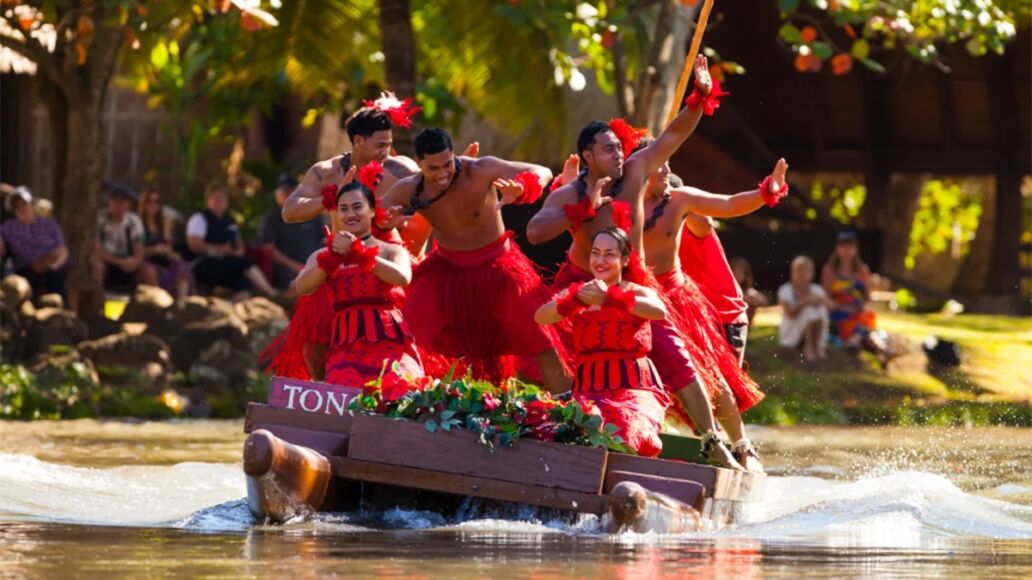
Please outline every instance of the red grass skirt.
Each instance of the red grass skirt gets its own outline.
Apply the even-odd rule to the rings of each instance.
[[[289,325],[259,355],[259,362],[270,373],[277,376],[306,380],[311,379],[305,360],[306,352],[310,344],[330,345],[334,314],[331,291],[328,284],[321,284],[313,294],[298,297]]]
[[[738,364],[738,356],[728,343],[720,321],[720,315],[713,306],[702,294],[697,285],[680,270],[676,269],[656,277],[670,311],[670,318],[684,337],[699,375],[711,393],[726,383],[732,392],[740,412],[746,411],[762,399],[763,395],[756,384]]]
[[[669,404],[669,397],[664,393],[655,390],[619,388],[598,392],[574,392],[574,398],[579,401],[590,400],[598,407],[606,424],[612,424],[618,426],[615,434],[621,437],[629,447],[639,455],[647,457],[657,457],[662,449],[662,442],[659,436],[666,411]]]
[[[495,242],[474,251],[456,251],[438,248],[415,268],[403,312],[418,344],[424,349],[453,359],[461,357],[471,366],[474,374],[496,382],[515,375],[522,357],[531,357],[558,346],[554,332],[535,323],[533,316],[537,308],[551,299],[551,293],[542,281],[535,266],[510,239],[512,233],[507,233]]]

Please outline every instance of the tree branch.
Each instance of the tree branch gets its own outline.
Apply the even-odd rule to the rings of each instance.
[[[0,37],[4,46],[35,63],[38,70],[49,77],[52,82],[66,91],[69,87],[66,81],[61,75],[54,60],[54,56],[39,42],[23,32],[24,41],[8,35]],[[7,21],[10,25],[10,20],[4,17]]]

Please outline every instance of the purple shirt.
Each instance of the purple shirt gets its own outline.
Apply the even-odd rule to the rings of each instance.
[[[49,218],[37,218],[28,224],[16,219],[9,219],[0,225],[0,234],[6,247],[6,251],[13,256],[16,269],[20,269],[31,264],[40,257],[65,244],[62,232],[56,221]]]

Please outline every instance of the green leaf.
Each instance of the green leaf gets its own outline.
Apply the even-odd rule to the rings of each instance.
[[[432,433],[436,431],[438,425],[436,421],[430,418],[424,425],[427,431]]]
[[[159,42],[152,48],[150,58],[152,65],[158,69],[163,69],[168,64],[169,58],[169,54],[167,46],[163,43]]]
[[[794,12],[797,8],[800,0],[778,0],[778,7],[781,12],[786,13]]]
[[[821,60],[826,60],[834,54],[834,49],[829,43],[821,41],[816,41],[811,44],[814,56]]]
[[[786,23],[779,30],[778,34],[781,39],[790,44],[795,44],[802,41],[799,29],[794,25]]]
[[[455,411],[449,409],[442,412],[440,416],[442,420],[446,420],[450,419],[455,416]]]

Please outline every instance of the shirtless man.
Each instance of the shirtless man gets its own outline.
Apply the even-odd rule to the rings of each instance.
[[[730,196],[712,194],[692,187],[670,188],[669,183],[670,170],[666,164],[650,177],[646,189],[644,207],[646,216],[643,234],[646,262],[655,274],[670,305],[672,318],[680,315],[690,351],[698,371],[712,391],[716,416],[732,441],[732,456],[749,471],[763,471],[758,456],[746,435],[741,413],[756,404],[763,396],[754,382],[741,368],[738,355],[726,341],[720,314],[693,280],[683,273],[679,256],[682,232],[686,223],[704,216],[723,218],[738,217],[755,211],[764,205],[776,203],[786,181],[787,163],[782,158],[776,164],[770,177],[758,188]],[[698,392],[682,389],[675,394],[685,407],[689,408]]]
[[[420,173],[397,182],[382,200],[392,219],[387,225],[402,225],[413,213],[428,219],[438,247],[415,269],[403,312],[420,347],[447,357],[461,358],[492,380],[501,380],[516,373],[515,357],[535,358],[545,386],[556,393],[570,389],[570,382],[556,350],[557,339],[552,331],[540,328],[533,320],[534,311],[552,297],[548,288],[543,284],[534,265],[522,254],[505,229],[501,214],[502,206],[514,203],[533,203],[553,176],[546,167],[489,157],[477,158],[455,155],[450,135],[442,129],[426,129],[415,138],[415,151]]]
[[[592,236],[600,229],[618,224],[626,213],[631,216],[631,237],[638,255],[643,256],[644,187],[649,176],[663,166],[693,131],[706,107],[683,109],[671,124],[659,137],[624,162],[624,140],[628,149],[637,145],[637,140],[621,139],[610,125],[594,121],[583,128],[578,138],[578,153],[586,168],[575,180],[560,187],[549,195],[542,208],[527,225],[527,238],[532,243],[544,243],[569,230],[573,238],[567,261],[556,275],[555,289],[560,290],[572,283],[590,280],[593,276],[588,271]],[[652,321],[653,347],[651,357],[664,383],[672,390],[692,393],[687,402],[687,410],[703,434],[707,457],[715,464],[738,469],[742,468],[719,442],[708,395],[697,377],[683,337],[670,321]],[[712,86],[706,58],[700,55],[695,64],[695,93],[703,99],[708,97]]]

